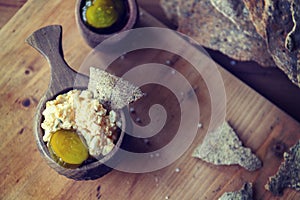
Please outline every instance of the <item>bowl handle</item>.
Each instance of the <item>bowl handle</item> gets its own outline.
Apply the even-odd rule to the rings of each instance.
[[[78,73],[68,66],[64,59],[62,47],[62,27],[59,25],[51,25],[42,28],[36,31],[29,36],[26,40],[27,43],[33,47],[46,58],[51,68],[51,76],[50,83],[48,91],[49,95],[54,95],[68,88],[79,87],[86,87],[88,83],[88,77],[84,75]]]

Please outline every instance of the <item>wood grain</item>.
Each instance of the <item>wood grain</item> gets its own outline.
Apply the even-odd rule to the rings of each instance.
[[[8,1],[4,0],[0,0],[0,11],[1,15],[0,22],[0,29],[8,22],[10,18],[12,18],[15,13],[23,6],[23,4],[27,2],[27,0],[14,0]]]
[[[227,98],[227,118],[239,134],[245,145],[252,148],[263,161],[264,165],[262,169],[253,173],[248,172],[237,166],[224,167],[220,166],[216,167],[191,157],[191,152],[202,140],[209,121],[210,109],[205,106],[209,101],[206,90],[199,91],[199,97],[203,101],[200,107],[204,109],[200,120],[203,126],[193,144],[185,154],[173,164],[165,168],[154,172],[142,174],[133,174],[115,171],[98,180],[81,182],[71,180],[59,175],[46,164],[40,155],[34,141],[33,130],[34,116],[38,102],[48,87],[50,80],[50,69],[45,59],[23,42],[31,33],[42,27],[53,24],[61,24],[63,28],[63,47],[66,62],[74,69],[78,69],[84,58],[91,49],[83,41],[75,25],[74,2],[68,1],[47,1],[29,0],[9,23],[0,30],[0,41],[2,45],[1,64],[0,72],[5,75],[0,80],[1,96],[0,108],[2,113],[0,123],[1,132],[0,153],[0,174],[2,178],[0,185],[0,199],[100,199],[129,199],[163,199],[167,196],[171,199],[217,199],[223,192],[235,190],[241,187],[244,181],[253,181],[256,199],[299,199],[300,195],[292,190],[286,190],[283,197],[276,198],[264,189],[267,177],[275,173],[282,160],[281,156],[273,150],[275,145],[283,145],[286,149],[294,144],[300,138],[299,133],[300,125],[290,117],[220,67],[226,90]],[[148,54],[144,57],[138,56],[144,60],[156,60],[163,62],[170,59],[174,67],[183,73],[189,73],[190,66],[173,55],[157,52]],[[190,77],[198,85],[204,84],[199,77]],[[144,15],[145,21],[148,15]],[[177,167],[180,171],[176,172]]]
[[[300,109],[295,109],[300,99],[300,88],[291,83],[285,74],[279,69],[275,67],[273,68],[263,68],[254,62],[241,62],[235,61],[217,51],[206,49],[215,61],[220,65],[253,89],[284,111],[299,122],[300,120]],[[177,27],[168,20],[159,4],[159,0],[138,0],[138,4],[145,8],[150,14],[154,16],[170,28],[175,29]],[[8,2],[2,0],[2,4],[0,3],[1,22],[0,27],[2,27],[6,22],[10,20],[23,4],[27,2],[27,0],[15,0],[9,1],[9,5],[7,5]]]

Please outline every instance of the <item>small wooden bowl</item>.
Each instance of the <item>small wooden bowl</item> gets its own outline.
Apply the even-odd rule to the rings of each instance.
[[[55,98],[59,94],[64,93],[72,89],[87,88],[88,82],[88,77],[76,72],[68,66],[64,60],[62,53],[61,39],[62,35],[62,27],[58,25],[54,25],[45,27],[36,31],[26,39],[26,42],[37,50],[46,58],[50,65],[51,69],[51,75],[49,87],[47,91],[40,101],[37,110],[34,123],[34,133],[37,145],[42,157],[46,160],[47,164],[60,174],[72,179],[79,180],[88,180],[100,178],[111,171],[113,166],[118,163],[114,158],[116,155],[124,137],[124,131],[121,131],[120,135],[113,150],[100,160],[82,166],[78,168],[72,169],[65,168],[57,164],[51,157],[46,144],[43,140],[44,133],[41,127],[41,124],[43,119],[42,112],[45,108],[46,102]],[[125,118],[123,113],[120,114],[122,125],[122,130],[125,130]]]
[[[77,0],[76,2],[75,11],[75,15],[76,23],[80,33],[88,45],[93,48],[97,46],[99,44],[104,40],[114,35],[123,31],[132,29],[136,23],[138,19],[138,6],[136,0],[126,0],[128,7],[128,19],[126,23],[124,25],[119,31],[106,34],[103,34],[97,33],[93,31],[89,28],[87,26],[83,21],[81,14],[81,10],[82,4],[84,0]]]

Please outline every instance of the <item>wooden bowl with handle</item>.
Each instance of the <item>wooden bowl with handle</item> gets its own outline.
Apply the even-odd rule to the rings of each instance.
[[[34,122],[34,134],[38,148],[43,158],[46,160],[47,164],[60,174],[72,179],[79,180],[88,180],[100,178],[111,171],[113,166],[117,164],[117,162],[114,158],[122,142],[124,135],[124,131],[121,132],[113,150],[101,159],[74,169],[64,168],[54,161],[50,155],[47,145],[43,140],[44,133],[41,125],[43,118],[42,112],[45,108],[46,102],[55,98],[59,94],[67,92],[69,90],[81,88],[87,88],[88,82],[88,77],[78,73],[68,66],[64,59],[62,51],[62,27],[59,25],[52,25],[40,29],[36,31],[27,38],[26,42],[37,50],[46,58],[50,65],[51,69],[51,75],[49,87],[45,94],[41,99],[38,105]],[[119,112],[122,124],[122,130],[125,130],[125,119],[124,114]]]
[[[127,19],[117,31],[110,32],[106,33],[102,33],[96,32],[90,29],[83,20],[82,13],[82,8],[86,0],[77,0],[76,2],[75,11],[75,15],[76,23],[80,33],[88,45],[93,48],[97,46],[99,44],[104,40],[120,32],[132,29],[135,25],[138,19],[138,6],[136,0],[124,0],[126,7],[126,15]]]

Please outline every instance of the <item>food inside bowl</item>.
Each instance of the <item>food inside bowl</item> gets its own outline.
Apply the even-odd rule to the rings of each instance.
[[[88,155],[88,150],[80,138],[76,131],[72,130],[59,130],[54,133],[52,137],[48,144],[48,148],[51,156],[54,160],[62,166],[69,168],[75,168],[79,166],[86,160],[88,159],[89,153]]]
[[[80,9],[81,17],[84,21],[85,25],[93,31],[99,33],[110,33],[121,29],[128,19],[127,12],[128,8],[126,1],[120,0],[85,0],[82,4]]]
[[[100,159],[112,151],[119,136],[121,129],[122,123],[120,118],[119,111],[122,107],[119,106],[120,100],[124,101],[123,107],[132,101],[127,100],[138,100],[142,95],[141,90],[128,82],[108,73],[104,71],[91,68],[91,72],[89,86],[87,90],[79,90],[75,89],[59,95],[53,100],[46,102],[46,107],[43,113],[44,119],[41,126],[44,131],[43,139],[47,144],[50,154],[55,161],[62,166],[70,168],[78,167],[86,162],[90,158],[96,160]],[[112,87],[115,85],[126,85],[126,88]],[[118,102],[118,107],[116,107],[114,102]],[[124,92],[128,95],[124,99]],[[115,91],[121,89],[126,91]],[[120,94],[120,97],[113,94]],[[97,81],[100,77],[102,79]]]

